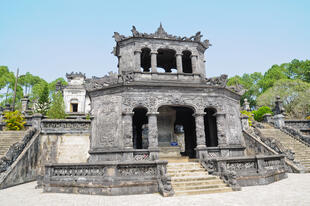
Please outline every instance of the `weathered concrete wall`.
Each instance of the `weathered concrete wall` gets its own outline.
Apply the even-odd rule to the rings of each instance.
[[[39,149],[39,155],[38,168],[39,174],[43,175],[44,165],[48,163],[86,163],[89,156],[88,151],[90,147],[89,134],[43,134],[40,136]]]

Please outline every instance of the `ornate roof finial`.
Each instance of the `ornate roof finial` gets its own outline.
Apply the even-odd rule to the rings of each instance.
[[[160,38],[164,38],[168,36],[168,33],[163,29],[162,24],[160,21],[160,25],[155,33],[155,36]]]

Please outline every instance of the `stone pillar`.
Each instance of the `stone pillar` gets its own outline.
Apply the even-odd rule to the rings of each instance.
[[[142,54],[141,50],[137,50],[134,52],[135,62],[135,69],[136,71],[140,71],[141,67],[141,52]]]
[[[215,114],[216,116],[218,139],[218,144],[219,146],[223,146],[227,145],[226,129],[225,118],[226,114],[224,113],[219,113],[219,112]]]
[[[204,117],[205,113],[196,113],[194,114],[196,126],[196,134],[197,148],[204,148],[206,147],[205,132],[204,121]]]
[[[28,106],[29,100],[27,95],[25,95],[24,98],[21,99],[22,109],[21,107],[21,112],[24,113],[25,113],[28,108]]]
[[[193,74],[197,73],[197,55],[191,55],[192,70]]]
[[[242,129],[244,130],[248,130],[249,128],[249,122],[248,121],[249,117],[247,115],[241,114],[240,118],[241,120]]]
[[[176,55],[176,59],[177,73],[183,73],[182,62],[182,54],[178,53]]]
[[[42,114],[38,113],[36,113],[32,115],[32,127],[34,127],[38,130],[41,130],[41,121],[43,117]]]
[[[133,134],[132,127],[132,118],[134,113],[132,112],[126,112],[128,113],[123,113],[123,136],[124,148],[127,149],[133,149],[133,143],[132,138]]]
[[[151,71],[155,73],[157,72],[157,52],[151,52]]]
[[[148,117],[148,135],[149,149],[152,148],[158,148],[158,135],[157,118],[158,112],[155,112],[151,113],[147,113]]]
[[[280,114],[276,114],[278,115],[274,115],[274,123],[275,127],[279,128],[283,128],[281,127],[285,126],[284,115]]]

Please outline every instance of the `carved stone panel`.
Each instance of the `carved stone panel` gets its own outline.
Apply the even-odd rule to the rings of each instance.
[[[94,119],[92,123],[92,134],[91,138],[92,138],[91,144],[92,148],[108,148],[115,147],[120,148],[123,142],[122,139],[122,121],[121,100],[122,100],[121,96],[108,95],[104,95],[104,96],[93,99],[94,111]]]

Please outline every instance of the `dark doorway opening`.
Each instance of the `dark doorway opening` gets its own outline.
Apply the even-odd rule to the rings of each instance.
[[[173,68],[174,69],[176,70],[176,58],[175,56],[176,52],[174,50],[170,49],[158,49],[157,60],[157,67],[162,68],[164,69],[166,73],[171,73]]]
[[[151,50],[148,48],[144,48],[140,51],[142,51],[141,56],[141,65],[143,72],[150,72],[151,64]]]
[[[181,148],[180,152],[182,156],[188,156],[195,159],[196,155],[195,149],[197,145],[196,140],[195,119],[193,116],[194,111],[190,108],[181,106],[163,106],[158,109],[159,113],[157,125],[158,125],[158,136],[159,146],[167,146],[167,140],[168,144],[178,142],[178,146]],[[183,147],[180,143],[178,138],[182,138],[184,139],[180,142],[184,142]]]
[[[182,61],[183,73],[192,73],[192,69],[191,56],[191,52],[186,50],[187,51],[183,51],[182,54]]]
[[[71,112],[78,112],[78,104],[76,103],[71,103]]]
[[[212,108],[207,108],[204,110],[206,113],[206,115],[204,117],[205,135],[206,139],[206,146],[209,147],[217,147],[218,145],[217,127],[216,116],[216,110]]]
[[[133,148],[136,149],[146,149],[147,147],[147,138],[145,134],[146,132],[147,134],[147,129],[148,119],[146,115],[147,111],[147,109],[143,108],[136,108],[132,111],[134,112],[133,119]]]

